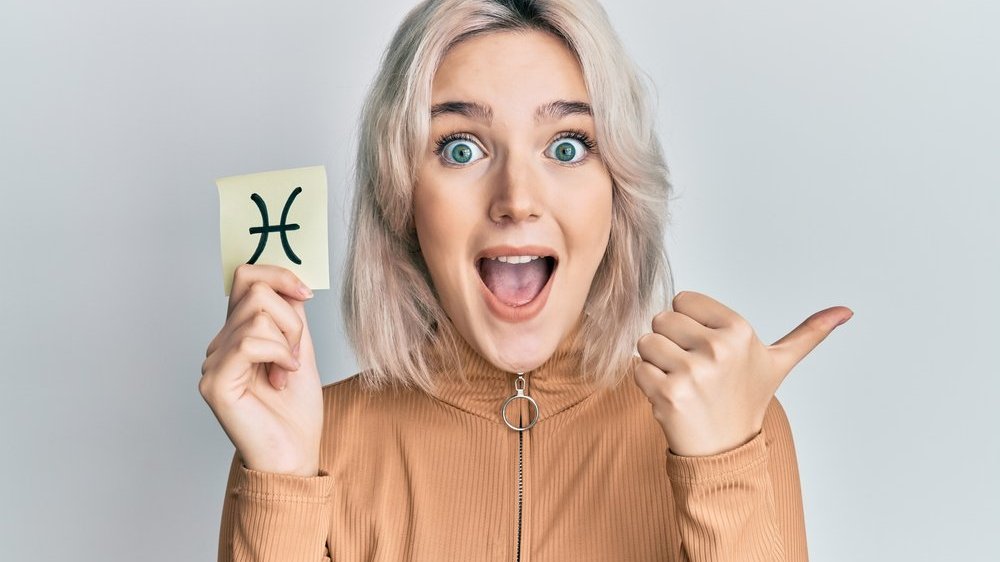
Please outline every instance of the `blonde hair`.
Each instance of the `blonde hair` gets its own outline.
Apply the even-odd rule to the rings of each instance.
[[[370,389],[390,383],[434,392],[431,348],[458,362],[454,329],[439,302],[415,234],[411,197],[420,156],[428,143],[432,79],[441,60],[451,46],[474,35],[505,30],[549,32],[562,39],[580,62],[593,110],[598,147],[613,181],[613,209],[610,242],[587,295],[580,332],[584,375],[600,385],[614,386],[628,373],[638,337],[651,329],[652,316],[673,299],[673,279],[663,240],[671,186],[660,143],[654,131],[654,115],[638,70],[627,56],[602,7],[594,0],[426,0],[411,10],[400,25],[385,52],[362,109],[348,250],[341,306],[347,335],[363,369],[360,381]]]

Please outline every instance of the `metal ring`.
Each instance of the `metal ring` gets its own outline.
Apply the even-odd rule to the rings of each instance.
[[[501,409],[501,412],[503,419],[507,426],[516,431],[524,431],[531,428],[537,421],[539,417],[539,409],[537,404],[532,397],[525,395],[512,395],[506,399]],[[529,423],[524,427],[515,426],[507,419],[506,410],[509,403],[516,399],[526,399],[534,408],[534,415]]]

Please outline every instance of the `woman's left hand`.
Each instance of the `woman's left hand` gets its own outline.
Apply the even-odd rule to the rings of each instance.
[[[852,310],[842,306],[827,308],[810,316],[796,328],[770,346],[763,344],[747,321],[730,309],[706,295],[691,291],[682,291],[673,298],[673,310],[663,310],[652,321],[653,332],[640,337],[637,344],[638,353],[643,360],[635,369],[636,382],[651,402],[654,416],[663,428],[670,451],[680,456],[708,456],[730,450],[748,442],[761,431],[766,410],[777,389],[794,366],[840,325],[853,315]]]

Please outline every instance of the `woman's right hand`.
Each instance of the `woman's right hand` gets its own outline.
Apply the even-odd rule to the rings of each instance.
[[[319,450],[323,418],[322,388],[303,302],[312,296],[299,291],[305,285],[288,269],[273,265],[242,264],[235,270],[225,325],[208,346],[198,389],[234,445],[247,468],[259,471],[316,477],[319,467]]]

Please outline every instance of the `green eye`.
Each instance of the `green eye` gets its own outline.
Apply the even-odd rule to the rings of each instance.
[[[571,163],[577,162],[583,159],[578,157],[586,154],[586,148],[580,140],[567,137],[558,139],[552,143],[553,149],[551,155],[560,162]]]
[[[457,139],[445,144],[441,152],[447,162],[458,164],[466,164],[483,155],[482,150],[473,142],[463,139]]]

